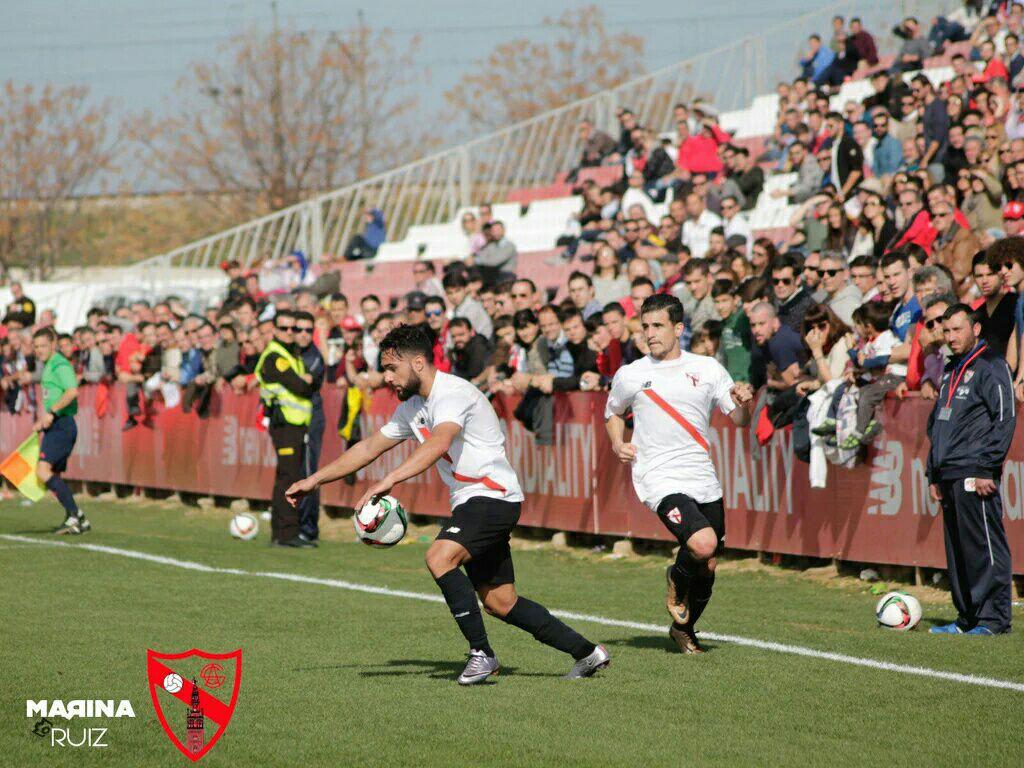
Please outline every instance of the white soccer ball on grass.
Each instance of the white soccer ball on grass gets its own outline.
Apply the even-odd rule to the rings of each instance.
[[[892,591],[882,596],[876,606],[876,617],[880,626],[901,631],[908,631],[916,627],[922,616],[922,610],[919,601],[911,595],[902,592]]]
[[[229,527],[231,535],[235,538],[243,540],[251,540],[257,536],[259,529],[259,523],[257,518],[253,515],[249,513],[239,513],[232,518]]]

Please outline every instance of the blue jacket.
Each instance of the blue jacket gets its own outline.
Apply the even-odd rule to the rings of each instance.
[[[375,250],[384,243],[386,238],[385,223],[383,212],[379,209],[374,208],[370,211],[372,218],[372,222],[368,223],[363,234],[363,239],[369,246]]]
[[[203,370],[202,355],[199,349],[193,348],[183,353],[180,368],[180,384],[185,387]]]
[[[877,177],[895,173],[900,167],[903,162],[903,153],[901,144],[898,139],[887,133],[876,145],[873,156],[872,167],[873,174]]]
[[[927,464],[927,475],[931,483],[969,478],[1000,479],[1002,469],[1015,429],[1016,408],[1010,371],[1005,359],[988,346],[965,368],[951,397],[949,390],[961,370],[958,366],[980,349],[980,343],[969,354],[955,357],[946,365],[938,395],[927,425],[927,432],[931,444]],[[948,412],[948,418],[940,418]]]
[[[803,69],[802,75],[806,78],[811,79],[817,85],[821,85],[824,81],[826,72],[835,59],[835,53],[828,47],[823,45],[819,49],[815,56],[809,59],[801,59],[800,63]]]

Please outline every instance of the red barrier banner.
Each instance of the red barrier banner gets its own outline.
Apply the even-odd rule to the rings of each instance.
[[[826,488],[810,489],[807,465],[795,459],[790,431],[778,432],[767,446],[758,446],[749,429],[739,429],[718,413],[713,420],[710,450],[722,481],[727,512],[727,545],[732,548],[888,564],[945,567],[941,508],[929,498],[925,469],[928,447],[924,426],[932,404],[916,399],[886,401],[884,429],[864,464],[850,470],[830,465]],[[67,472],[70,478],[229,497],[269,500],[275,457],[268,437],[258,423],[258,399],[255,394],[214,396],[207,416],[157,408],[147,424],[122,433],[126,410],[123,390],[117,385],[106,394],[102,388],[84,387],[80,390],[79,438]],[[604,394],[576,393],[555,396],[555,446],[540,446],[513,416],[516,398],[499,397],[493,402],[506,431],[508,454],[526,494],[522,524],[550,529],[662,540],[670,538],[654,514],[640,504],[632,488],[629,471],[612,453],[603,423]],[[1024,571],[1024,437],[1017,431],[1004,469],[1002,487],[1005,519],[1017,574]],[[344,507],[354,503],[371,482],[381,479],[416,447],[411,440],[380,458],[350,485],[341,481],[323,489],[322,503]],[[441,517],[449,515],[448,492],[435,471],[430,471],[401,485],[395,492],[412,512]],[[380,390],[367,397],[360,419],[364,435],[385,424],[398,403],[392,392]],[[321,465],[338,456],[343,448],[336,426],[341,400],[336,389],[325,390],[326,429]],[[0,414],[0,451],[4,456],[21,443],[31,426],[31,416]]]

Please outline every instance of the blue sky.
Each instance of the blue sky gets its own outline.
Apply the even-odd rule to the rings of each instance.
[[[233,34],[252,26],[271,27],[270,0],[232,0],[208,2],[197,0],[38,0],[22,3],[0,0],[5,22],[0,33],[0,69],[3,78],[21,82],[89,85],[96,96],[114,98],[116,110],[162,109],[174,85],[191,60],[215,58],[218,46]],[[420,64],[429,71],[430,79],[420,98],[427,109],[441,108],[443,92],[496,44],[517,37],[544,38],[543,18],[587,3],[558,0],[509,0],[505,2],[470,2],[455,0],[416,3],[382,0],[367,4],[319,0],[278,0],[278,17],[299,29],[330,31],[352,26],[361,7],[370,26],[393,29],[399,42],[419,33],[422,37]],[[821,6],[809,0],[774,0],[770,3],[752,3],[747,0],[675,0],[648,0],[644,2],[602,2],[611,32],[628,31],[647,39],[647,69],[663,66]]]

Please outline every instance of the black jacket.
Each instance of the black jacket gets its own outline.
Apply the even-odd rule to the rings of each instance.
[[[474,334],[469,341],[464,349],[453,349],[451,353],[453,375],[466,380],[472,380],[479,376],[487,367],[490,362],[493,350],[491,345],[485,337],[479,334]]]
[[[803,333],[803,319],[810,307],[816,303],[812,294],[802,285],[790,298],[786,303],[780,304],[776,298],[775,303],[778,316],[781,323],[788,326],[802,337]]]
[[[928,421],[927,431],[931,446],[928,457],[927,474],[931,483],[969,478],[999,479],[1015,428],[1016,407],[1010,371],[1005,360],[993,349],[986,347],[964,371],[950,401],[949,419],[940,419],[949,397],[949,389],[957,371],[957,365],[970,357],[977,348],[967,355],[954,357],[946,366],[936,402]]]
[[[552,383],[553,391],[572,391],[579,390],[581,375],[586,372],[597,372],[597,354],[584,342],[577,344],[568,341],[567,346],[574,361],[574,370],[571,376],[554,378]]]
[[[652,183],[671,173],[675,170],[675,164],[663,147],[657,147],[650,154],[645,165],[643,172],[643,176],[646,183]]]

